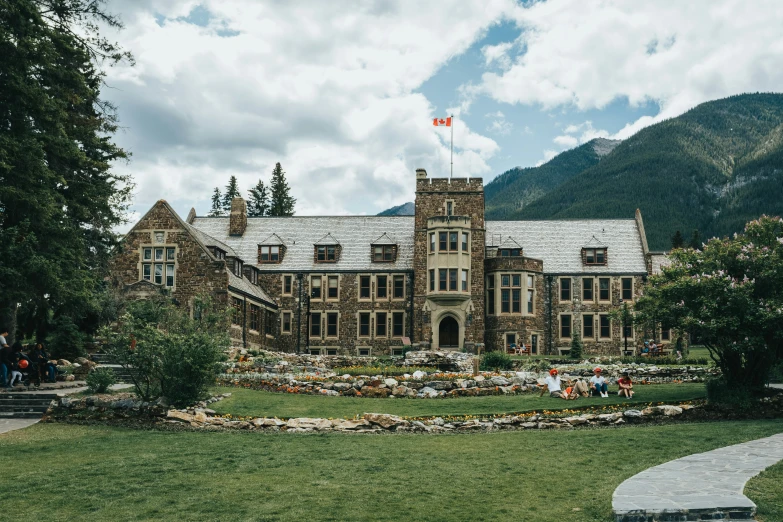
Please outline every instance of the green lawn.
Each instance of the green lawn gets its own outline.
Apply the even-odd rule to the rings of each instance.
[[[9,464],[0,476],[3,519],[60,521],[81,520],[298,520],[444,520],[609,521],[612,492],[621,481],[651,466],[686,455],[783,432],[783,421],[753,421],[671,425],[570,431],[515,432],[451,435],[422,435],[266,434],[250,432],[164,432],[93,426],[41,424],[0,436],[0,460]]]
[[[783,488],[780,487],[783,482],[783,461],[768,468],[758,475],[750,480],[746,486],[744,493],[758,505],[758,514],[756,518],[760,522],[775,522],[783,520]]]
[[[269,417],[305,417],[350,418],[368,412],[386,413],[404,416],[431,416],[491,414],[547,409],[559,409],[599,405],[684,401],[705,397],[704,384],[686,383],[637,386],[637,393],[631,400],[612,395],[608,398],[593,397],[567,401],[551,398],[547,395],[539,397],[538,393],[513,396],[462,397],[438,399],[386,399],[318,396],[267,392],[232,387],[215,389],[216,393],[232,392],[232,396],[212,405],[216,412],[242,416]]]

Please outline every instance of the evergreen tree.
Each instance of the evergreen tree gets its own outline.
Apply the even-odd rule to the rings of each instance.
[[[583,354],[583,347],[581,339],[578,330],[574,327],[572,335],[570,348],[569,355],[572,359],[581,359]]]
[[[127,158],[127,153],[112,141],[117,128],[117,110],[100,95],[105,66],[112,66],[123,60],[133,63],[131,55],[99,35],[99,27],[122,28],[120,20],[103,10],[103,2],[86,0],[4,0],[0,5],[0,178],[0,244],[4,245],[0,263],[1,296],[0,320],[14,337],[17,307],[30,311],[19,334],[43,339],[49,326],[72,322],[82,331],[100,312],[98,291],[104,284],[105,268],[110,252],[117,242],[116,227],[125,222],[133,184],[131,178],[112,171],[113,162]]]
[[[289,193],[290,189],[285,178],[285,173],[282,169],[281,164],[278,162],[273,170],[271,184],[271,198],[269,212],[270,216],[294,216],[294,205],[296,201]]]
[[[237,197],[241,197],[236,177],[232,175],[230,178],[229,182],[225,189],[225,192],[223,196],[223,209],[226,214],[229,214],[231,210],[231,203],[233,199]]]
[[[269,198],[268,191],[262,180],[259,180],[256,187],[249,189],[248,216],[253,217],[261,217],[269,214]]]
[[[215,187],[212,198],[212,204],[210,212],[208,214],[209,217],[216,217],[224,215],[222,203],[222,198],[219,187]]]
[[[700,235],[698,230],[694,230],[689,244],[689,247],[697,250],[701,248],[701,242]]]
[[[680,231],[678,230],[677,230],[671,239],[671,245],[672,249],[676,249],[685,247],[684,246],[684,239]]]

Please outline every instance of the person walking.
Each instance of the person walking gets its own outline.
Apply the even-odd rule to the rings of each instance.
[[[13,350],[8,344],[6,339],[8,335],[8,329],[4,327],[0,327],[0,372],[2,379],[0,383],[4,388],[9,388],[9,376],[15,361]]]
[[[602,371],[601,367],[596,367],[593,372],[595,372],[593,376],[590,380],[591,389],[594,395],[599,395],[604,398],[608,398],[608,385],[605,378],[601,375]]]

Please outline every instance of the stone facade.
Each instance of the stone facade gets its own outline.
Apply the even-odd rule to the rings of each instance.
[[[377,355],[402,353],[404,344],[412,343],[415,348],[474,351],[478,349],[499,350],[522,344],[533,354],[557,354],[569,350],[571,331],[579,331],[587,354],[622,354],[626,338],[616,312],[637,299],[652,267],[640,213],[632,219],[523,222],[485,222],[483,179],[432,179],[420,168],[416,173],[415,216],[381,217],[362,216],[344,217],[247,218],[245,201],[235,197],[229,217],[198,217],[192,209],[184,223],[164,201],[158,202],[132,229],[110,263],[112,276],[117,286],[140,299],[164,287],[186,307],[198,292],[211,292],[235,310],[231,336],[238,347],[263,347],[284,352],[308,352],[320,355]],[[628,347],[633,350],[642,344],[641,336],[629,328]]]

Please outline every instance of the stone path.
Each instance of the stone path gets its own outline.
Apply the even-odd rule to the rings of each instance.
[[[25,428],[39,422],[40,419],[0,419],[0,434],[20,429]]]
[[[773,436],[685,457],[646,470],[626,480],[614,491],[612,504],[616,522],[649,522],[661,520],[751,520],[755,513],[756,505],[742,493],[746,482],[761,471],[783,459],[783,433]]]

